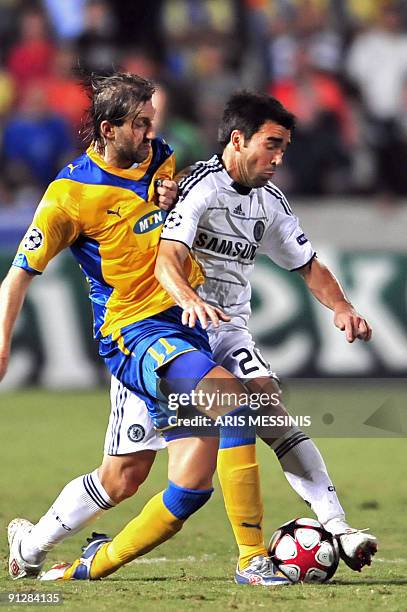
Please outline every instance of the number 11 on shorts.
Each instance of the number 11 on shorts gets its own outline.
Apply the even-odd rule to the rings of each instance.
[[[157,367],[160,367],[165,362],[166,358],[170,355],[175,351],[177,347],[171,344],[164,338],[159,338],[158,342],[163,346],[164,352],[159,352],[151,347],[148,349],[148,353],[154,358],[157,363]]]

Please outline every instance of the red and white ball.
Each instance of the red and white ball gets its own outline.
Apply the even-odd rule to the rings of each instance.
[[[338,545],[335,538],[324,529],[323,525],[314,519],[304,518],[299,518],[290,521],[281,526],[272,536],[269,547],[269,554],[272,560],[279,568],[292,582],[321,583],[328,581],[334,574],[339,564],[339,554]]]

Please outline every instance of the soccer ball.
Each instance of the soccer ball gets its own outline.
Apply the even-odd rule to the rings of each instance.
[[[269,555],[274,563],[292,582],[322,583],[328,581],[334,574],[339,564],[339,553],[337,541],[332,535],[324,529],[323,525],[314,519],[304,518],[297,518],[284,524],[273,534],[269,546]]]

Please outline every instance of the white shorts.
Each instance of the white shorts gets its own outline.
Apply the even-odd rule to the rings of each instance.
[[[164,439],[155,429],[144,401],[127,389],[122,383],[112,376],[110,393],[111,405],[111,412],[105,438],[104,449],[104,455],[122,455],[147,450],[160,450],[166,447]]]
[[[144,450],[159,450],[165,448],[166,444],[160,433],[155,430],[144,401],[124,387],[113,375],[111,381],[111,411],[105,439],[104,455],[120,455],[132,453]],[[223,324],[217,329],[209,329],[208,334],[215,361],[240,379],[247,379],[261,377],[270,377],[277,378],[255,344],[249,330],[238,321],[233,320]]]
[[[215,361],[226,369],[240,379],[250,379],[260,377],[270,377],[277,378],[276,374],[273,373],[270,366],[261,354],[260,350],[256,346],[251,334],[240,318],[236,317],[230,322],[221,324],[219,328],[210,327],[208,331],[209,341]]]

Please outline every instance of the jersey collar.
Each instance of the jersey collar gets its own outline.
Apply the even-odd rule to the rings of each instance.
[[[139,180],[144,176],[150,165],[153,153],[151,148],[148,157],[144,161],[134,168],[123,169],[107,164],[99,153],[98,154],[91,144],[86,152],[90,159],[100,167],[100,168],[109,173],[124,178],[135,180]]]
[[[230,186],[238,193],[241,195],[247,195],[251,192],[252,188],[241,184],[235,181],[233,181]]]
[[[252,188],[245,185],[243,185],[232,179],[231,178],[226,169],[223,162],[222,157],[219,153],[214,157],[217,157],[218,161],[222,164],[225,173],[229,178],[231,180],[230,185],[235,191],[241,195],[247,195],[251,192]]]

